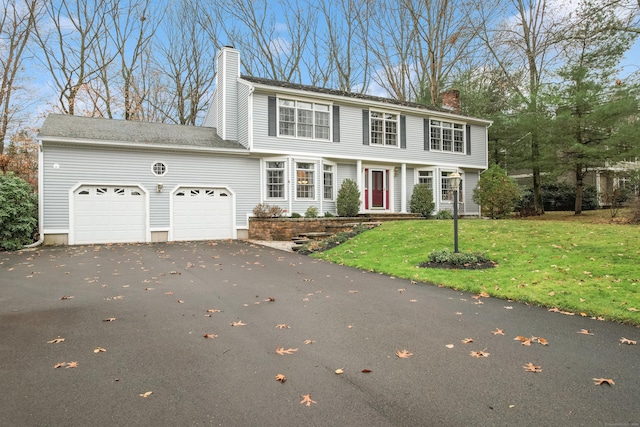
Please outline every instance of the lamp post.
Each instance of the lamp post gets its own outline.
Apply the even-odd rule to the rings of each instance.
[[[454,253],[459,253],[458,246],[458,191],[461,179],[459,172],[454,172],[449,175],[449,181],[451,186],[453,190],[453,202],[454,232]]]

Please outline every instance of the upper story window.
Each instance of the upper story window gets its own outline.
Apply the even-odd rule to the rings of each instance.
[[[331,124],[330,105],[311,102],[280,98],[278,101],[278,112],[279,116],[278,127],[278,135],[309,139],[313,139],[329,141],[331,133]]]
[[[430,149],[436,151],[445,151],[459,153],[465,153],[464,125],[460,124],[436,120],[430,120]]]
[[[370,125],[371,145],[394,146],[398,147],[398,122],[399,116],[395,114],[371,110],[370,113]]]

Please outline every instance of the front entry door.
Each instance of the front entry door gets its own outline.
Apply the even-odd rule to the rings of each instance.
[[[384,208],[385,206],[384,201],[385,197],[385,188],[384,184],[385,178],[385,172],[378,170],[372,170],[372,208]]]

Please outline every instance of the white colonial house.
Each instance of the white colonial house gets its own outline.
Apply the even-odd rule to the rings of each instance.
[[[472,193],[488,163],[487,132],[490,121],[462,115],[453,110],[370,96],[240,75],[240,53],[228,47],[221,50],[217,59],[217,83],[210,109],[202,126],[185,126],[50,114],[40,129],[40,232],[45,244],[79,244],[247,238],[249,219],[255,206],[261,203],[279,206],[288,213],[303,213],[312,205],[321,213],[336,213],[336,195],[345,178],[353,179],[361,189],[361,213],[407,213],[414,184],[425,183],[432,187],[437,210],[452,209],[452,194],[448,177],[455,171],[462,176],[459,194],[460,214],[480,216],[480,208],[472,199]]]

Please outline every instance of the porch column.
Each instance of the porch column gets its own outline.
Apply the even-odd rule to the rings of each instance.
[[[402,163],[401,166],[401,175],[400,173],[401,179],[401,213],[407,213],[407,190],[406,167],[406,163]]]
[[[359,212],[363,212],[365,204],[364,203],[364,185],[362,177],[363,173],[362,166],[362,162],[361,160],[357,160],[356,167],[356,182],[358,189],[360,193],[361,202],[360,205]]]

